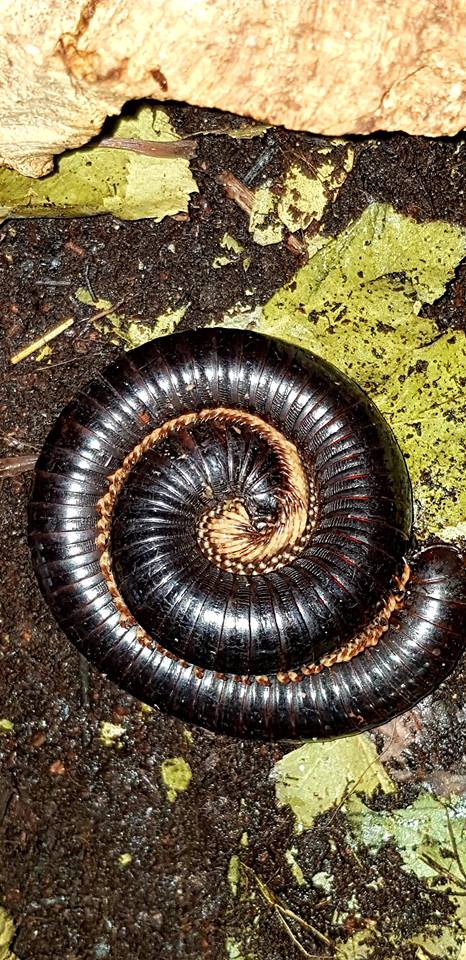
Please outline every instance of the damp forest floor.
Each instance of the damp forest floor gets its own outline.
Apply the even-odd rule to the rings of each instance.
[[[189,728],[138,703],[88,667],[59,631],[39,593],[29,559],[26,533],[31,474],[17,459],[0,482],[0,825],[0,960],[16,956],[23,960],[136,960],[292,960],[301,956],[385,960],[465,957],[466,805],[464,670],[461,664],[443,687],[406,717],[364,738],[350,739],[319,752],[319,745],[273,744],[243,742]],[[411,270],[409,301],[422,300],[415,312],[400,311],[405,358],[420,323],[429,331],[429,344],[459,351],[466,325],[466,271],[460,261],[466,223],[464,138],[432,140],[395,134],[339,141],[271,128],[248,138],[207,131],[239,128],[249,122],[211,111],[165,104],[174,131],[183,136],[201,131],[190,169],[197,186],[184,210],[162,219],[123,220],[109,215],[4,220],[0,227],[0,458],[35,457],[61,407],[149,323],[153,334],[244,318],[244,324],[281,332],[268,305],[282,288],[291,296],[320,243],[328,250],[371,210],[390,211],[391,222],[425,232],[440,221],[450,230],[444,272],[421,297]],[[461,495],[458,478],[441,483],[434,463],[418,470],[420,502],[425,495],[425,536],[439,532],[430,518],[443,510],[441,526],[460,542],[466,531],[454,509]],[[265,242],[263,229],[276,227],[277,196],[293,163],[322,191],[309,218],[298,184],[272,242]],[[252,230],[249,212],[224,191],[225,170],[254,192],[272,183],[272,196]],[[75,322],[42,350],[12,366],[10,356],[70,316]],[[405,297],[407,273],[402,264],[392,268],[382,299]],[[343,310],[325,321],[326,329],[358,337]],[[416,367],[417,342],[400,386],[424,375],[426,358]],[[318,326],[318,307],[304,310],[301,302],[299,328]],[[371,356],[372,383],[385,364],[384,348]],[[459,415],[448,408],[452,445]],[[332,179],[322,161],[331,156]]]

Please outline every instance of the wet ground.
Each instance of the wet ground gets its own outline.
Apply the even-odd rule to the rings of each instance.
[[[374,957],[393,956],[413,960],[418,954],[408,938],[429,915],[439,926],[452,910],[443,892],[426,897],[418,879],[401,873],[398,850],[365,862],[348,847],[342,811],[322,815],[313,831],[296,840],[291,812],[277,809],[271,768],[290,746],[251,744],[213,736],[150,712],[87,667],[54,624],[35,583],[26,543],[26,513],[31,477],[27,472],[1,481],[0,548],[0,717],[12,722],[1,735],[0,816],[4,836],[0,867],[2,902],[16,923],[15,953],[23,960],[126,960],[130,957],[172,960],[231,957],[283,960],[300,956],[299,947],[281,921],[274,897],[320,931],[328,945],[289,917],[292,934],[308,955],[333,956],[331,941],[374,923],[381,936]],[[198,154],[191,164],[200,192],[193,196],[188,220],[117,222],[110,217],[6,222],[0,228],[0,457],[37,453],[61,407],[119,350],[88,322],[93,310],[73,298],[78,286],[113,303],[124,300],[126,314],[143,320],[190,301],[182,327],[211,323],[243,296],[253,304],[263,303],[300,266],[299,254],[284,243],[261,248],[252,242],[244,213],[226,195],[215,177],[225,169],[255,188],[296,154],[312,157],[314,138],[271,129],[260,139],[234,140],[226,136],[200,137]],[[326,216],[325,229],[335,235],[372,200],[384,200],[418,220],[441,218],[465,226],[466,200],[458,170],[458,140],[432,141],[395,135],[357,141],[355,166]],[[403,759],[393,755],[386,762],[401,784],[398,796],[371,800],[373,809],[412,803],[420,784],[443,775],[443,788],[465,789],[464,735],[458,723],[464,687],[462,667],[415,717],[415,730]],[[69,315],[78,318],[73,327],[55,341],[51,366],[28,359],[11,368],[8,356]],[[442,299],[428,310],[441,329],[466,325],[466,276],[461,268]],[[233,262],[213,284],[211,265],[223,232],[237,236],[251,260],[248,272]],[[304,878],[325,870],[338,878],[331,894],[293,883],[283,853],[297,843]],[[172,118],[181,132],[225,126],[231,120],[213,112],[172,107]],[[190,786],[172,798],[161,775],[163,761],[183,757],[193,771]],[[361,908],[335,928],[334,913],[349,890],[357,893]],[[227,874],[234,854],[245,864],[239,895],[234,896]],[[111,742],[102,737],[102,721],[124,729]],[[367,875],[383,876],[383,891],[367,886]]]

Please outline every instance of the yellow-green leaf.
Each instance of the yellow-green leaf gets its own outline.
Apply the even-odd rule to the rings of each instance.
[[[466,806],[464,798],[453,797],[446,803],[437,799],[430,794],[423,793],[410,806],[390,811],[372,811],[356,795],[350,798],[347,805],[347,815],[354,836],[372,852],[377,852],[389,839],[395,843],[406,868],[420,878],[442,877],[442,871],[447,871],[454,889],[464,882],[462,866],[466,867]]]
[[[192,771],[190,765],[181,757],[174,757],[164,761],[161,765],[161,773],[162,779],[167,791],[167,798],[170,802],[174,801],[179,793],[183,792],[188,788],[192,778]]]
[[[298,829],[311,827],[316,816],[340,804],[353,792],[370,796],[378,789],[386,793],[394,792],[396,787],[387,774],[370,739],[363,735],[325,742],[309,742],[289,753],[274,766],[278,804],[290,806],[295,816]]]
[[[442,221],[419,224],[384,204],[373,204],[335,239],[319,237],[323,244],[286,285],[276,292],[260,313],[242,315],[240,311],[225,319],[228,325],[252,324],[255,329],[303,346],[328,359],[353,378],[372,396],[392,426],[407,458],[418,508],[417,527],[418,533],[435,533],[464,521],[466,509],[464,416],[465,412],[464,373],[466,366],[466,337],[461,331],[440,335],[434,321],[420,315],[421,306],[440,298],[466,250],[466,231]]]
[[[297,852],[297,847],[286,849],[285,854],[285,860],[289,866],[292,874],[295,880],[299,886],[306,885],[306,880],[303,872],[296,858]]]
[[[301,159],[294,161],[287,170],[283,183],[268,182],[259,187],[254,193],[249,228],[256,243],[266,245],[280,242],[283,238],[285,228],[291,232],[306,229],[311,223],[320,221],[329,202],[333,200],[352,167],[354,152],[352,145],[347,144],[345,157],[343,163],[335,157],[324,162],[319,157],[320,150],[315,153],[315,167]]]
[[[12,918],[4,908],[0,907],[0,960],[18,960],[15,954],[10,951],[10,947],[15,935],[15,926]]]
[[[110,149],[97,144],[64,154],[57,160],[57,171],[39,180],[32,179],[6,168],[0,169],[0,206],[3,217],[76,216],[110,212],[119,218],[131,220],[150,217],[158,221],[169,215],[188,210],[189,195],[198,190],[186,158],[159,159],[120,149]],[[177,139],[166,113],[143,104],[134,115],[120,118],[111,133],[111,137],[156,141]]]
[[[135,319],[127,318],[123,312],[112,311],[106,314],[105,318],[94,321],[94,326],[99,332],[108,337],[115,344],[124,343],[124,350],[130,350],[150,341],[155,338],[173,333],[190,305],[186,304],[177,309],[169,309],[149,323],[145,323]],[[96,312],[110,310],[111,306],[110,301],[100,298],[94,299],[86,288],[77,288],[75,295],[76,299],[85,304],[94,307]]]
[[[103,745],[107,747],[115,747],[120,750],[122,746],[121,739],[125,731],[124,726],[107,721],[102,721],[100,725],[99,738]]]
[[[376,960],[377,954],[376,950],[378,937],[376,931],[370,929],[359,931],[345,941],[338,940],[335,946],[334,960],[371,960],[372,957]]]

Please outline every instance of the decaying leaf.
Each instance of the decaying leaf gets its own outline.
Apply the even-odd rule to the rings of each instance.
[[[466,878],[461,871],[466,870],[466,798],[453,796],[448,802],[438,800],[428,793],[423,793],[410,806],[390,811],[371,811],[359,797],[353,795],[347,803],[348,820],[354,836],[370,850],[376,852],[390,839],[395,842],[406,869],[420,878],[431,878],[439,876],[439,871],[446,869],[453,885],[464,884],[466,890]]]
[[[303,887],[307,883],[302,870],[296,858],[298,851],[296,847],[285,850],[285,860],[290,868],[291,873],[298,885]]]
[[[240,242],[226,231],[219,241],[220,247],[225,250],[225,253],[214,258],[212,265],[213,269],[218,269],[235,261],[243,253],[244,248]],[[243,264],[247,270],[246,262],[249,258],[243,258]]]
[[[353,792],[370,797],[378,788],[387,794],[396,790],[395,786],[385,771],[372,741],[364,735],[325,742],[309,742],[289,753],[275,765],[273,774],[276,781],[276,794],[279,804],[289,805],[294,813],[298,830],[311,827],[317,815],[338,805]]]
[[[0,960],[18,960],[17,956],[10,949],[11,944],[15,936],[16,931],[12,917],[7,912],[4,908],[0,907]]]
[[[168,158],[155,158],[128,150],[112,149],[97,144],[63,155],[58,159],[56,172],[38,181],[6,168],[0,169],[0,217],[77,216],[110,212],[121,219],[132,220],[150,217],[157,221],[188,209],[189,196],[198,190],[187,161],[184,157]],[[177,139],[166,113],[143,105],[134,115],[120,118],[112,131],[112,137],[152,141],[173,141]]]
[[[449,958],[457,960],[460,949],[466,938],[466,797],[452,797],[447,801],[441,801],[427,793],[422,793],[411,806],[390,811],[371,811],[359,797],[351,796],[347,806],[347,816],[353,834],[357,841],[373,853],[380,851],[387,842],[394,843],[403,862],[405,870],[414,874],[430,889],[443,892],[448,895],[455,913],[449,923],[442,922],[442,929],[434,928],[432,922],[411,938],[411,942],[418,946],[417,959],[422,960],[436,958]]]
[[[336,941],[334,960],[375,960],[376,956],[377,941],[378,937],[376,931],[370,929],[359,931],[345,941]]]
[[[225,954],[226,960],[256,960],[251,953],[245,952],[241,943],[233,936],[228,936],[225,941]]]
[[[181,757],[173,757],[164,761],[161,765],[161,776],[167,792],[167,798],[169,802],[173,802],[177,797],[179,793],[183,792],[188,788],[192,778],[192,771],[188,762]]]
[[[189,303],[177,309],[169,309],[149,323],[126,317],[123,313],[113,310],[111,302],[104,298],[94,299],[86,288],[78,288],[75,294],[76,299],[85,304],[93,307],[97,311],[105,312],[105,319],[94,320],[94,325],[97,330],[116,344],[123,344],[126,351],[142,345],[159,336],[163,336],[173,333],[184,315],[189,305]]]
[[[335,238],[318,236],[309,262],[259,310],[248,311],[241,305],[222,320],[226,326],[246,326],[303,346],[328,359],[353,378],[371,395],[391,424],[408,462],[417,508],[417,532],[434,533],[463,522],[466,511],[464,414],[466,407],[463,382],[466,359],[466,337],[462,331],[440,335],[434,322],[421,314],[422,305],[438,300],[466,251],[466,231],[442,221],[419,224],[384,204],[371,204],[358,219]]]
[[[459,929],[454,929],[451,927],[447,927],[440,933],[432,925],[421,932],[411,937],[410,941],[416,949],[415,960],[465,960],[466,956],[466,941],[464,939],[464,933]]]
[[[328,203],[335,199],[337,192],[351,170],[354,156],[353,148],[349,143],[345,145],[345,158],[329,157],[323,161],[321,155],[332,151],[331,146],[315,153],[315,167],[303,158],[297,158],[290,164],[282,184],[271,182],[265,183],[254,192],[249,227],[255,242],[261,245],[273,244],[282,241],[286,229],[291,233],[305,229],[313,222],[318,223],[321,219]]]
[[[121,739],[124,734],[125,730],[124,726],[107,721],[102,721],[99,730],[99,738],[102,744],[106,747],[114,747],[117,749],[121,749],[123,745]]]

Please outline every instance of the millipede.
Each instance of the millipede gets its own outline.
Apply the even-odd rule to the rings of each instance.
[[[458,661],[466,644],[466,565],[458,548],[440,542],[415,550],[411,485],[405,461],[390,427],[364,391],[328,362],[300,348],[250,331],[211,328],[171,334],[124,354],[80,391],[55,422],[37,462],[29,513],[29,542],[40,589],[64,633],[100,672],[139,699],[194,725],[242,738],[281,739],[334,737],[370,729],[409,709],[440,685]]]

